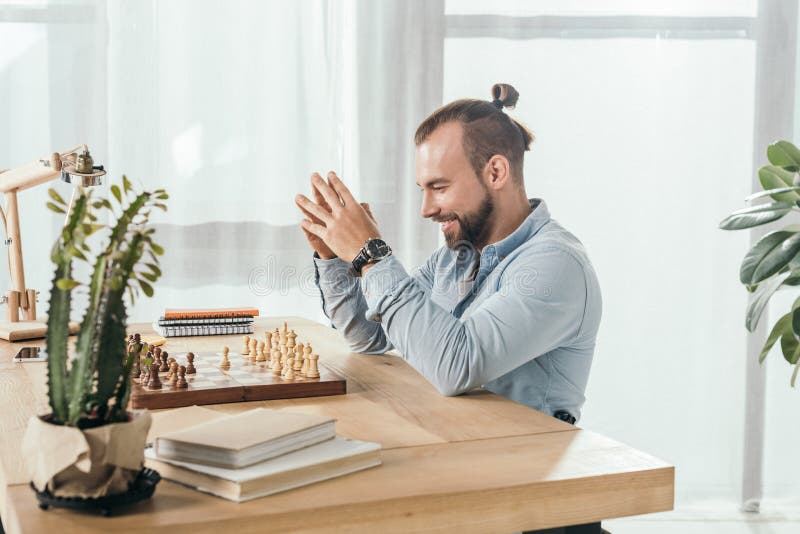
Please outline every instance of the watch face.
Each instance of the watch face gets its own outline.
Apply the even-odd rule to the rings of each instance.
[[[369,240],[365,246],[366,251],[371,259],[380,259],[388,255],[391,251],[390,247],[381,239],[375,238]]]

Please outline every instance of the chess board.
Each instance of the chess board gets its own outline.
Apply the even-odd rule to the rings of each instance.
[[[198,372],[185,375],[189,387],[181,389],[171,386],[166,378],[167,373],[160,373],[163,388],[153,390],[141,385],[138,378],[133,379],[130,406],[135,409],[146,408],[150,409],[171,408],[195,405],[319,396],[340,395],[346,393],[346,380],[324,366],[324,362],[318,362],[320,378],[305,378],[289,381],[271,373],[268,362],[257,362],[238,353],[229,352],[230,369],[220,369],[221,353],[207,352],[195,352],[194,366]],[[186,352],[170,354],[182,365],[186,365]]]

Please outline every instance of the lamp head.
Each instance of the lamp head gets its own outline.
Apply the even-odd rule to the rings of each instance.
[[[90,154],[88,148],[84,147],[83,153],[77,155],[73,161],[66,161],[62,160],[61,175],[62,181],[75,185],[85,187],[91,187],[103,184],[103,176],[107,173],[102,166],[94,166],[93,159]]]

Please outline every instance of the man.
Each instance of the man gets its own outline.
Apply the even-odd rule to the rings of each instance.
[[[533,138],[529,130],[502,111],[503,106],[513,107],[519,95],[510,85],[493,86],[494,101],[458,100],[437,110],[420,125],[416,133],[416,179],[423,193],[421,216],[440,223],[447,245],[439,249],[411,276],[384,242],[368,207],[357,202],[343,182],[331,171],[326,182],[316,172],[311,179],[314,201],[300,194],[295,201],[307,218],[300,223],[315,253],[324,311],[355,352],[383,353],[394,348],[444,395],[456,395],[481,387],[572,423],[580,416],[601,315],[601,296],[597,278],[580,241],[551,218],[543,200],[527,198],[523,177],[523,157]]]

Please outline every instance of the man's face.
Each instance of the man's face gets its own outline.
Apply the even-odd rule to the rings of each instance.
[[[448,247],[455,248],[459,243],[468,242],[479,249],[485,247],[494,214],[494,208],[490,194],[482,178],[476,175],[464,151],[462,142],[463,128],[459,122],[450,122],[438,127],[425,142],[419,145],[416,150],[415,174],[423,195],[421,215],[441,224]]]

